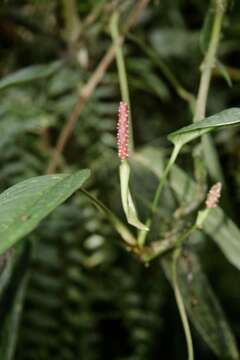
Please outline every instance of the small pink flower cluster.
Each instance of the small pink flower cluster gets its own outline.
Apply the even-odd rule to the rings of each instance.
[[[119,105],[118,115],[117,132],[118,157],[122,160],[123,160],[127,159],[129,155],[128,150],[128,106],[126,102],[121,101]]]
[[[219,182],[212,186],[208,193],[208,195],[206,201],[206,206],[208,209],[215,208],[217,206],[219,199],[221,195],[222,184]]]

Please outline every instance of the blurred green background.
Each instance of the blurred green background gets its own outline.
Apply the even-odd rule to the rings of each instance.
[[[158,260],[146,267],[123,247],[119,238],[106,219],[80,193],[76,193],[67,203],[57,209],[12,253],[1,258],[0,292],[0,359],[65,360],[141,360],[170,359],[179,360],[187,358],[184,335],[172,291]],[[136,1],[124,0],[75,0],[75,18],[67,19],[67,11],[62,0],[0,0],[0,148],[0,191],[22,180],[45,173],[60,132],[77,100],[82,86],[89,78],[110,45],[109,19],[114,8],[120,9],[122,23]],[[203,58],[208,35],[207,28],[211,22],[212,7],[210,1],[196,0],[158,0],[150,2],[127,37],[123,48],[127,69],[132,110],[136,149],[149,145],[160,149],[164,157],[170,155],[171,147],[166,137],[168,133],[191,122],[192,117],[188,97],[196,94],[200,77],[199,67]],[[91,95],[81,113],[76,126],[61,157],[59,171],[66,172],[88,167],[92,170],[92,176],[87,185],[87,189],[123,217],[119,198],[118,164],[115,135],[117,110],[121,97],[115,60],[103,77],[101,83]],[[236,0],[229,4],[224,23],[219,52],[220,65],[215,69],[207,107],[207,114],[213,114],[228,107],[240,105],[240,2]],[[209,280],[223,308],[236,339],[240,341],[240,274],[227,260],[212,241],[200,234],[193,242]],[[240,192],[240,140],[238,127],[215,133],[214,139],[227,182],[231,208],[226,211],[239,226]],[[226,357],[220,354],[216,357],[192,326],[196,359],[209,360]],[[191,146],[186,146],[178,163],[192,175]],[[22,79],[7,78],[8,74],[27,68],[27,76]],[[37,76],[30,78],[33,65],[41,65]],[[168,210],[163,208],[163,215],[169,217]],[[145,187],[152,185],[146,181]]]

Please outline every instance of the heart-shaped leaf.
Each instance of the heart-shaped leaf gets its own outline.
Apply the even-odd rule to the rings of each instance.
[[[14,186],[3,192],[0,196],[0,254],[9,248],[22,237],[26,235],[34,229],[44,217],[45,217],[59,205],[63,202],[77,190],[81,187],[84,182],[90,175],[90,171],[86,169],[71,175],[63,174],[39,176],[22,182]]]
[[[170,134],[167,138],[175,145],[182,146],[187,143],[191,141],[204,134],[223,127],[240,125],[240,108],[230,108],[212,116],[205,118],[202,120],[191,125],[182,128]]]

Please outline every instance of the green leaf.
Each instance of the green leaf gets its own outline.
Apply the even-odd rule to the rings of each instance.
[[[235,340],[221,307],[202,269],[197,256],[193,252],[187,251],[178,259],[177,267],[179,287],[189,316],[192,322],[201,336],[216,355],[220,358],[236,360],[238,359],[238,352]],[[170,282],[171,282],[171,262],[165,260],[163,263],[164,269]]]
[[[235,126],[240,124],[240,108],[230,108],[212,116],[205,118],[202,120],[191,125],[182,128],[170,134],[168,138],[173,144],[181,146],[191,141],[204,134],[216,129],[229,126]]]
[[[72,175],[62,174],[41,176],[29,179],[11,187],[0,195],[0,254],[2,253],[10,247],[21,238],[26,235],[34,229],[44,217],[45,217],[59,205],[63,202],[77,190],[81,187],[84,182],[90,175],[90,171],[86,169],[87,170],[82,170]]]
[[[10,250],[0,256],[0,300],[2,295],[6,289],[10,280],[13,270],[16,260],[16,256],[12,256],[12,249],[8,249]]]
[[[240,230],[236,225],[231,219],[227,217],[223,210],[218,206],[210,211],[206,219],[203,224],[202,229],[205,233],[211,237],[216,243],[222,251],[230,263],[236,267],[240,270]],[[189,202],[194,198],[196,191],[196,184],[192,181],[190,177],[185,174],[181,169],[175,166],[172,171],[169,178],[171,187],[175,192],[180,202],[184,199]]]
[[[185,270],[181,284],[181,291],[184,296],[185,302],[189,301],[189,308],[186,302],[188,312],[195,327],[213,350],[218,354],[222,353],[231,355],[225,358],[236,359],[236,350],[234,337],[217,300],[204,275],[201,271],[200,266],[197,269],[198,262],[194,255],[190,254],[188,258],[185,257],[180,264],[180,273]],[[173,212],[176,207],[176,199],[182,204],[184,200],[188,204],[195,202],[198,195],[197,186],[192,179],[175,165],[174,165],[170,173],[168,186],[164,190],[161,205],[156,216],[156,228],[152,230],[150,236],[155,232],[151,240],[156,240],[160,230],[164,232],[164,222],[171,218]],[[150,200],[152,197],[152,192],[156,186],[160,179],[164,169],[163,162],[163,151],[160,149],[146,147],[132,157],[131,161],[135,189],[141,189],[144,183],[146,190],[150,193]],[[210,235],[218,245],[223,240],[222,236],[225,235],[225,239],[226,247],[230,244],[230,249],[234,243],[238,243],[236,251],[240,260],[240,233],[237,227],[224,215],[225,220],[219,219],[218,227],[210,225],[208,229]],[[235,260],[230,250],[226,248],[226,254],[225,254],[233,264]],[[197,299],[197,305],[199,308],[190,309],[191,303],[196,303],[195,298]],[[141,200],[141,209],[148,206],[147,202]],[[208,215],[211,220],[216,217],[211,210]],[[203,227],[206,231],[206,220]],[[159,229],[159,221],[161,221],[161,229]],[[224,214],[220,208],[216,209]],[[189,266],[186,271],[184,266]],[[193,257],[193,261],[187,261]],[[229,228],[229,221],[232,223]],[[171,186],[171,192],[168,190]],[[190,293],[192,289],[194,293]],[[140,182],[140,187],[137,186]],[[193,300],[193,294],[195,295]]]
[[[20,84],[48,77],[54,73],[61,67],[62,63],[61,61],[57,61],[52,63],[44,65],[33,65],[15,72],[15,73],[8,75],[1,80],[0,81],[0,90],[2,90],[10,86],[20,85]]]
[[[143,230],[147,231],[148,229],[138,218],[136,209],[129,189],[130,169],[128,162],[126,160],[121,163],[119,170],[120,168],[120,176],[121,196],[122,204],[128,223],[132,225],[141,230]]]
[[[7,260],[3,269],[0,269],[0,320],[1,324],[0,333],[0,359],[6,360],[10,360],[14,359],[18,335],[18,330],[22,309],[28,275],[27,271],[28,271],[30,252],[29,244],[18,243],[13,249],[10,249],[11,253],[7,255]]]
[[[203,231],[212,238],[222,251],[230,263],[240,270],[240,230],[232,220],[228,218],[222,209],[218,206],[210,211],[208,216],[203,225]],[[195,200],[198,193],[196,184],[185,172],[175,165],[174,165],[170,173],[168,185],[171,187],[180,203],[193,203]],[[134,161],[142,164],[142,167],[147,168],[152,176],[152,178],[149,177],[148,182],[153,184],[157,179],[159,180],[162,174],[162,170],[159,166],[159,159],[162,155],[161,151],[153,148],[147,148],[137,154],[133,160]]]
[[[0,358],[4,360],[12,360],[15,358],[15,354],[18,336],[19,336],[19,325],[21,317],[23,306],[23,302],[28,278],[27,274],[24,274],[23,278],[22,278],[17,290],[13,304],[12,308],[9,313],[6,317],[5,321],[1,328],[0,345]]]

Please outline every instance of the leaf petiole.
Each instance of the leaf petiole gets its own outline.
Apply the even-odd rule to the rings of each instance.
[[[161,193],[163,188],[165,184],[169,173],[176,160],[179,153],[182,147],[181,143],[175,143],[174,146],[171,156],[165,168],[162,176],[160,179],[159,184],[156,190],[152,204],[150,211],[150,213],[145,225],[146,225],[147,228],[150,228],[155,211],[156,212],[160,198]],[[138,245],[142,247],[144,245],[147,234],[148,233],[144,230],[140,230],[138,237]]]

